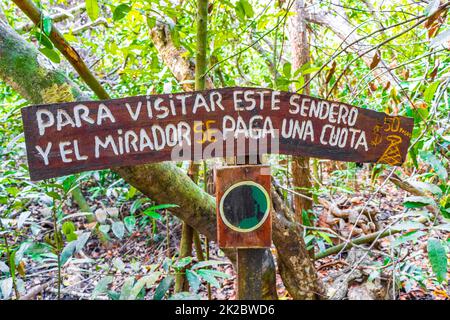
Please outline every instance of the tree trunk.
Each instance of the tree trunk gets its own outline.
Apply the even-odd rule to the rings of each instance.
[[[292,68],[293,72],[310,61],[309,54],[309,45],[307,37],[304,3],[302,0],[297,0],[293,6],[293,10],[296,14],[290,17],[289,22],[289,39],[291,47],[292,63]],[[295,156],[292,160],[292,166],[293,184],[294,188],[301,188],[299,191],[310,196],[309,190],[312,186],[311,183],[309,159],[308,157]],[[298,196],[294,196],[294,204],[295,214],[297,221],[302,222],[302,214],[303,210],[308,211],[312,210],[312,201]],[[304,87],[304,94],[309,94],[309,86]],[[308,76],[304,76],[305,84],[308,79]]]
[[[206,58],[207,36],[207,12],[208,0],[197,0],[197,13],[196,17],[197,27],[197,40],[195,72],[195,90],[205,90],[205,84]],[[185,222],[183,222],[182,236],[180,243],[180,258],[183,258],[192,255],[193,240],[196,239],[196,252],[198,256],[202,254],[201,244],[199,247],[199,235],[194,229]],[[183,272],[177,275],[175,287],[175,292],[188,291],[189,287],[183,268]],[[192,161],[191,161],[188,174],[194,183],[198,184],[199,169],[200,165]]]
[[[180,207],[170,210],[184,221],[189,221],[190,225],[213,241],[216,239],[216,226],[215,199],[193,183],[187,175],[178,167],[170,163],[164,162],[160,163],[140,165],[131,167],[121,167],[113,169],[125,180],[143,193],[159,203],[174,203]],[[25,41],[3,21],[0,21],[0,77],[32,103],[58,102],[75,100],[84,98],[80,90],[59,71],[54,69],[45,57],[40,54],[35,47]],[[284,262],[283,282],[287,282],[291,278],[297,278],[294,262],[297,257],[289,255],[296,250],[285,250],[285,248],[294,248],[300,245],[296,239],[276,228],[273,235],[277,248],[284,254],[282,258]],[[274,277],[272,256],[268,253],[264,265],[266,269],[265,276],[273,283]],[[309,298],[308,294],[302,295],[296,294],[304,289],[293,284],[287,288],[295,298]],[[273,292],[273,286],[269,286],[264,292],[268,293],[265,298],[276,298]],[[233,262],[234,258],[233,253],[226,252]],[[295,225],[291,222],[286,222],[288,226]],[[277,218],[275,215],[274,221],[275,225]]]
[[[275,214],[273,221],[273,240],[277,248],[279,270],[284,284],[288,291],[294,299],[321,299],[324,295],[324,291],[313,263],[307,250],[302,236],[303,232],[300,225],[290,220],[292,216],[281,197],[274,189],[272,192],[272,200]],[[288,243],[283,243],[288,237],[291,241]]]
[[[184,258],[192,255],[192,248],[194,232],[194,229],[185,222],[183,222],[182,231],[182,235],[180,243],[180,251],[179,258]],[[189,291],[189,284],[186,278],[185,273],[185,267],[176,274],[176,278],[174,291],[177,293],[184,291]]]

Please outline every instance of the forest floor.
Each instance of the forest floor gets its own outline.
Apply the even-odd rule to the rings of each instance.
[[[88,222],[85,216],[79,216],[72,219],[78,231],[90,231],[93,235],[89,239],[84,249],[67,262],[62,270],[62,280],[61,299],[90,299],[98,282],[107,275],[114,277],[110,289],[119,293],[129,277],[134,277],[136,280],[157,270],[161,270],[177,254],[181,235],[181,221],[174,217],[169,218],[170,235],[167,235],[167,225],[162,219],[156,220],[153,226],[145,226],[138,231],[134,231],[122,239],[112,238],[106,241],[95,235],[96,222]],[[379,278],[387,289],[384,296],[392,298],[392,281],[396,282],[399,289],[395,291],[395,299],[448,299],[449,288],[438,284],[432,276],[432,271],[427,257],[426,246],[426,233],[413,241],[408,241],[408,233],[403,233],[402,237],[392,236],[381,239],[372,249],[366,258],[367,264],[355,264],[355,268],[365,271],[365,275],[349,281],[347,298],[362,299],[366,296],[360,290],[368,278]],[[351,209],[370,202],[369,206],[375,206],[377,224],[384,225],[403,210],[403,202],[405,192],[388,183],[374,197],[372,188],[359,187],[360,191],[347,195],[328,195],[328,201],[337,202],[342,210]],[[23,268],[26,272],[23,277],[27,294],[40,287],[31,299],[57,299],[56,281],[57,269],[43,260],[28,259]],[[210,242],[210,259],[224,261],[223,265],[213,266],[217,270],[230,275],[229,279],[220,279],[220,288],[212,287],[212,299],[235,300],[234,284],[236,277],[232,266],[214,242]],[[353,266],[349,264],[347,251],[341,254],[333,255],[316,261],[316,267],[321,278],[325,281],[333,274]],[[30,220],[51,232],[52,228],[49,210],[33,203],[29,208],[31,212]],[[277,291],[280,299],[290,299],[279,275],[277,275]],[[343,229],[353,226],[344,220],[332,228],[343,237],[349,235]],[[91,208],[97,209],[107,206],[114,206],[114,198],[110,197],[110,204],[89,201]],[[149,299],[153,296],[156,285],[164,276],[164,272],[157,277],[153,287],[148,290],[143,298]],[[119,216],[123,218],[129,214],[132,200],[120,207]],[[69,202],[64,208],[65,214],[76,214],[78,210],[76,205]],[[319,223],[324,213],[329,213],[323,205],[315,205],[314,211],[319,215]],[[208,299],[206,283],[202,282],[198,294],[202,299]],[[27,228],[24,237],[33,237],[31,228]],[[392,244],[396,240],[399,244],[399,250],[393,251]],[[96,299],[108,299],[104,293],[96,296]],[[332,242],[339,243],[338,238],[332,238]],[[11,241],[24,241],[17,237]],[[392,266],[397,270],[394,277]],[[170,252],[167,247],[167,240],[170,244]],[[160,218],[165,218],[163,211]]]

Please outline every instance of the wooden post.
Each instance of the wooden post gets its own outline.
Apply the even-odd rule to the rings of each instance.
[[[224,168],[216,170],[216,193],[218,204],[218,242],[220,247],[236,248],[237,260],[236,266],[237,278],[237,298],[240,300],[262,300],[263,266],[263,261],[266,248],[271,246],[271,221],[270,212],[271,208],[270,195],[270,168],[267,166],[261,166],[259,159],[256,165],[249,165],[248,156],[236,165],[236,158],[227,159],[227,164],[233,164],[233,167]],[[238,224],[235,220],[235,215],[240,217],[241,206],[236,205],[242,201],[241,196],[231,195],[233,188],[240,188],[237,186],[243,184],[246,186],[253,184],[263,188],[267,192],[266,196],[267,206],[263,209],[264,206],[258,207],[268,215],[259,216],[265,218],[260,218],[260,225],[251,231],[245,232],[241,224],[236,228]],[[230,211],[230,202],[226,205],[228,198],[236,206]],[[250,203],[252,196],[250,195],[248,201],[244,201],[243,205]],[[234,221],[234,225],[230,226],[230,221]],[[242,191],[235,191],[239,194]]]
[[[264,249],[260,248],[245,248],[239,249],[236,250],[237,278],[238,285],[237,288],[237,296],[238,300],[262,300],[262,269]]]
[[[239,249],[236,250],[237,260],[237,280],[238,284],[237,293],[238,300],[262,300],[262,270],[264,251],[266,249],[260,248],[245,248]],[[249,163],[248,158],[246,158],[245,163]],[[261,163],[258,156],[258,164]]]
[[[237,249],[237,281],[238,283],[237,296],[239,300],[262,300],[262,276],[263,272],[262,268],[265,249],[263,248],[246,248],[244,249]]]

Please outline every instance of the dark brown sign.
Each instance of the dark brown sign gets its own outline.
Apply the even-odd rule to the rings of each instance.
[[[231,166],[215,169],[216,193],[217,227],[217,238],[219,247],[224,248],[259,248],[271,246],[271,230],[272,226],[271,221],[271,199],[270,195],[271,181],[270,167],[266,165],[246,165],[242,166]]]
[[[103,101],[90,101],[31,106],[22,109],[22,113],[31,180],[37,180],[91,170],[162,161],[196,160],[218,157],[272,153],[300,155],[344,161],[363,162],[376,162],[399,166],[405,159],[413,126],[412,118],[390,116],[386,114],[345,104],[293,93],[257,88],[243,88],[238,87],[194,92],[134,97]]]

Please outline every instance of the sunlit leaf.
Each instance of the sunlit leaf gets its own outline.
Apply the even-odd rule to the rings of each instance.
[[[124,235],[125,231],[124,225],[123,222],[119,221],[114,221],[112,225],[112,230],[114,234],[117,238],[122,239]]]
[[[129,300],[132,289],[135,282],[135,280],[133,276],[126,278],[122,286],[121,292],[120,295],[119,300]]]
[[[198,274],[195,272],[191,270],[187,269],[186,272],[186,277],[188,281],[190,286],[194,292],[197,292],[199,289],[201,284],[201,280]]]
[[[435,204],[434,200],[430,198],[423,196],[412,196],[405,198],[403,205],[407,208],[418,208],[426,206]]]
[[[440,240],[432,238],[430,238],[427,245],[428,257],[430,261],[433,271],[435,274],[437,279],[440,283],[446,280],[447,272],[447,266],[448,260],[446,251],[442,244]]]
[[[111,276],[107,276],[99,280],[92,293],[92,298],[94,299],[100,294],[106,292],[108,285],[112,283],[113,281],[113,277]]]
[[[52,19],[50,17],[46,16],[42,19],[42,30],[45,34],[49,36],[51,32],[52,28]]]
[[[86,10],[88,15],[91,20],[91,21],[95,21],[99,16],[99,7],[98,0],[86,0]]]
[[[174,277],[170,275],[168,275],[161,281],[155,290],[154,297],[153,295],[153,300],[162,300],[167,291],[168,291],[174,280]]]
[[[134,230],[136,223],[136,218],[133,216],[128,216],[124,218],[124,222],[126,229],[130,232],[132,232]]]
[[[130,12],[131,8],[129,5],[125,4],[119,4],[115,9],[113,13],[113,19],[114,21],[118,21],[122,19]]]

